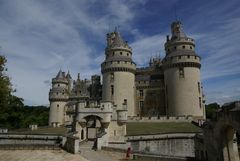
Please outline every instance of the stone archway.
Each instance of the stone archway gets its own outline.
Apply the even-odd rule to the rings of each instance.
[[[215,161],[240,161],[239,157],[239,153],[238,149],[239,145],[237,142],[240,142],[239,138],[240,130],[240,102],[235,102],[224,105],[221,108],[216,114],[216,118],[212,120],[208,121],[205,122],[203,126],[204,132],[204,140],[205,158],[206,160]]]
[[[223,140],[223,146],[222,150],[223,160],[226,161],[239,161],[239,154],[237,140],[237,131],[234,127],[230,126],[227,126],[224,131],[223,136],[224,137]]]
[[[90,116],[86,116],[84,119],[86,120],[86,136],[88,140],[92,140],[96,139],[98,134],[100,133],[103,128],[101,121],[103,119],[98,116],[94,115],[88,115]]]

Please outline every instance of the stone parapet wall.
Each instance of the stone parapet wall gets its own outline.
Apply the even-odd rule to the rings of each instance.
[[[139,153],[143,154],[163,156],[170,157],[180,158],[185,157],[189,157],[194,158],[195,156],[195,145],[194,138],[196,134],[194,133],[178,133],[174,134],[169,134],[149,135],[133,136],[129,136],[127,141],[131,143],[131,146],[134,153]]]
[[[41,135],[15,134],[0,134],[0,149],[6,149],[4,150],[13,149],[60,149],[60,147],[62,143],[62,137],[57,135]]]
[[[195,160],[191,157],[176,157],[164,156],[152,155],[142,154],[134,153],[133,155],[133,159],[144,160],[154,160],[169,161],[185,161],[192,160],[192,161]]]
[[[175,122],[173,121],[180,122],[189,122],[193,121],[193,117],[191,116],[168,116],[152,117],[133,117],[129,116],[128,118],[128,122]]]

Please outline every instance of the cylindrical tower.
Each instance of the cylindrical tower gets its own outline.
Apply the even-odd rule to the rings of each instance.
[[[52,89],[50,89],[49,96],[50,105],[49,122],[49,126],[53,126],[55,127],[64,124],[64,108],[69,97],[68,86],[69,81],[68,80],[65,75],[65,73],[60,70],[56,77],[52,79]]]
[[[107,34],[107,46],[105,50],[105,56],[106,56],[105,60],[101,65],[103,80],[102,97],[103,101],[109,101],[113,102],[114,107],[118,109],[122,109],[124,105],[127,106],[128,116],[136,116],[135,103],[135,78],[136,64],[132,60],[132,49],[128,46],[127,42],[122,39],[119,32],[115,30],[114,32]]]
[[[200,62],[200,58],[195,52],[195,44],[193,39],[186,36],[183,30],[181,22],[177,21],[172,23],[171,27],[172,35],[171,40],[168,35],[166,44],[165,42],[165,47],[166,55],[163,61],[164,73],[164,77],[166,93],[167,114],[170,116],[193,115],[196,118],[204,118],[204,109],[200,77],[200,69],[201,65]]]

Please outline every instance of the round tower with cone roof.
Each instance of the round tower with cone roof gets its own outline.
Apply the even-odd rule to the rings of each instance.
[[[167,113],[170,116],[176,116],[191,115],[196,118],[204,118],[204,112],[203,95],[201,86],[200,75],[200,69],[201,65],[200,60],[201,60],[200,56],[196,54],[195,49],[195,43],[193,39],[186,36],[183,30],[181,22],[177,21],[172,23],[171,28],[171,32],[172,34],[170,39],[168,35],[165,45],[165,49],[166,55],[163,61],[164,72],[165,86],[166,91]]]
[[[66,104],[69,97],[69,82],[71,77],[69,73],[66,77],[65,74],[65,73],[60,70],[55,78],[52,79],[52,88],[50,89],[49,96],[50,105],[49,122],[49,126],[57,127],[64,124],[64,108]]]
[[[101,71],[103,76],[103,80],[102,97],[103,101],[111,101],[116,109],[124,109],[127,105],[128,116],[136,116],[135,101],[135,80],[136,64],[132,60],[132,50],[129,46],[127,42],[123,40],[119,32],[116,29],[115,31],[107,34],[107,46],[105,50],[105,61],[101,65]]]

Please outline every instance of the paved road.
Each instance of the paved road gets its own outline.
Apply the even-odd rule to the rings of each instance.
[[[82,145],[80,145],[80,155],[87,159],[87,160],[92,161],[120,161],[118,160],[124,158],[125,154],[116,152],[101,151],[103,150],[96,151],[92,150],[92,148],[93,142],[87,142]]]
[[[82,157],[78,154],[76,155],[65,152],[67,151],[59,150],[0,150],[0,161],[87,161],[86,159]]]
[[[81,153],[77,154],[71,154],[63,150],[0,150],[0,161],[119,161],[119,159],[124,158],[125,155],[122,153],[103,151],[95,151],[91,149],[93,142],[88,142],[80,146]]]

